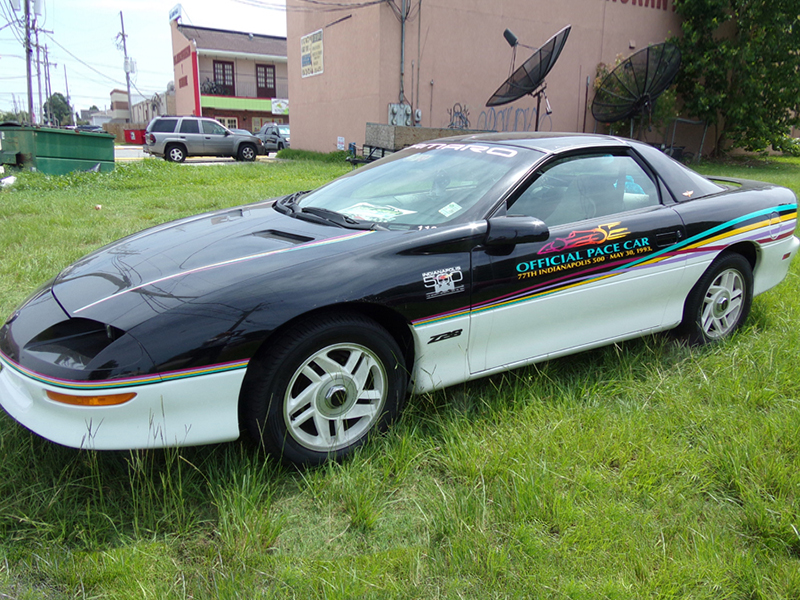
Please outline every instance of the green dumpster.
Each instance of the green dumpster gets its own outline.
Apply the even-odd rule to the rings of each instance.
[[[1,126],[0,131],[0,164],[15,166],[25,169],[36,170],[46,174],[59,175],[74,171],[86,171],[91,170],[110,171],[114,169],[114,136],[110,134],[27,126]]]

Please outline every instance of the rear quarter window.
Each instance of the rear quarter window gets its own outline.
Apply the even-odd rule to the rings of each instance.
[[[156,119],[151,125],[149,129],[150,132],[157,132],[170,133],[174,132],[178,119]]]
[[[726,189],[681,164],[657,149],[643,144],[635,144],[635,149],[651,166],[659,174],[671,193],[674,199],[679,202],[719,193]]]

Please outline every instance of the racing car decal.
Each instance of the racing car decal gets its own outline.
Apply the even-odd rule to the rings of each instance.
[[[572,231],[566,238],[558,238],[546,244],[539,250],[538,254],[544,254],[558,252],[569,249],[578,248],[591,245],[598,245],[610,240],[614,240],[622,238],[629,234],[628,228],[616,228],[620,221],[601,225],[591,230],[580,230]]]

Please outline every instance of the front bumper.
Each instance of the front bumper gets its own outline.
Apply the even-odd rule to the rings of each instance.
[[[230,441],[239,438],[238,397],[245,372],[244,368],[214,374],[128,387],[108,388],[109,393],[135,392],[135,398],[122,405],[99,407],[74,406],[51,400],[46,394],[47,390],[78,395],[97,395],[98,388],[89,391],[73,390],[41,382],[34,373],[29,373],[0,354],[0,404],[18,423],[47,439],[69,447],[100,450],[114,450],[197,445]]]

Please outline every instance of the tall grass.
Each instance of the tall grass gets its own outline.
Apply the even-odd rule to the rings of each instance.
[[[690,349],[663,335],[619,344],[412,398],[401,420],[385,435],[375,438],[346,462],[300,471],[279,465],[246,441],[207,447],[131,452],[87,452],[60,447],[29,433],[3,414],[0,420],[0,598],[615,598],[800,599],[800,368],[796,357],[800,346],[800,263],[781,286],[757,298],[745,329],[724,344]],[[0,192],[0,306],[6,315],[33,287],[83,252],[142,227],[179,216],[311,187],[350,167],[312,162],[202,167],[147,161],[104,174],[52,178],[23,174],[17,187]],[[724,175],[778,180],[800,192],[800,160],[702,167]]]

